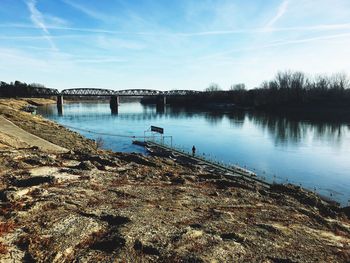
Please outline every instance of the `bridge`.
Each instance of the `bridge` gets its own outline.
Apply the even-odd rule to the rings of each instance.
[[[148,89],[137,89],[115,90],[105,89],[87,88],[75,88],[71,89],[66,89],[61,91],[60,95],[71,96],[128,96],[182,96],[191,95],[200,93],[200,91],[188,90],[176,90],[164,91]]]
[[[73,97],[71,96],[84,97],[110,97],[110,106],[113,113],[118,113],[119,97],[133,96],[136,97],[152,96],[157,97],[157,110],[163,111],[166,104],[166,97],[173,96],[187,96],[201,93],[200,91],[190,90],[174,90],[164,91],[148,89],[136,89],[116,90],[93,88],[73,88],[71,89],[65,89],[60,92],[54,89],[50,94],[45,93],[40,95],[53,95],[57,96],[57,104],[59,112],[62,114],[63,98],[64,96]]]

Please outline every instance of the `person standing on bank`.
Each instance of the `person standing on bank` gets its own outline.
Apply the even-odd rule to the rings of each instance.
[[[192,156],[195,156],[196,149],[194,145],[193,144],[192,151]]]

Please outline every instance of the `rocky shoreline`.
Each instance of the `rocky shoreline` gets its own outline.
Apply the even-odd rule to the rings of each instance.
[[[229,178],[220,172],[198,164],[180,164],[170,159],[98,150],[94,142],[66,129],[60,125],[20,110],[28,101],[2,99],[0,103],[0,115],[26,131],[69,150],[65,153],[47,153],[24,143],[19,138],[0,133],[0,262],[350,262],[350,228],[349,209],[337,207],[322,200],[314,194],[292,185],[274,185],[268,189],[239,178]],[[33,100],[29,103],[49,103]]]

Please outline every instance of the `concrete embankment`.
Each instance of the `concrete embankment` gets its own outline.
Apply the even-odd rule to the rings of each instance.
[[[97,150],[93,142],[50,121],[20,111],[9,102],[2,100],[0,104],[0,115],[30,133],[40,134],[35,127],[44,129],[44,139],[70,150],[66,153],[47,153],[35,148],[18,147],[5,140],[11,136],[4,135],[0,150],[0,262],[236,262],[350,262],[350,223],[348,210],[329,205],[313,194],[291,185],[275,185],[268,189],[239,177],[229,178],[222,172],[197,163],[182,163],[166,158]]]
[[[1,116],[0,117],[0,132],[7,135],[8,136],[14,138],[14,140],[18,140],[21,144],[25,144],[29,146],[30,147],[36,147],[40,150],[44,152],[51,153],[64,153],[69,151],[69,150],[49,142],[39,137],[27,132],[24,130],[20,128],[10,121]]]

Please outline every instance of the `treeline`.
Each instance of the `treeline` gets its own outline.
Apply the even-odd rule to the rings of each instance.
[[[350,107],[350,82],[348,77],[344,74],[335,74],[330,76],[322,75],[311,78],[300,72],[285,71],[277,73],[273,80],[263,82],[259,88],[247,90],[244,84],[240,84],[232,85],[229,90],[224,91],[216,84],[212,84],[202,93],[191,98],[169,98],[169,103],[178,104],[200,104],[204,105],[212,103],[229,103],[234,104],[239,107],[260,108],[270,109],[281,108],[334,107]]]
[[[58,90],[54,89],[47,88],[44,86],[40,84],[35,83],[31,84],[27,84],[19,81],[8,83],[1,81],[0,82],[0,97],[5,97],[9,98],[14,97],[23,97],[48,96],[58,94]]]
[[[331,76],[320,75],[313,78],[307,77],[303,72],[295,72],[287,71],[285,72],[279,72],[273,80],[263,82],[260,88],[247,91],[238,90],[233,92],[237,104],[251,105],[257,107],[304,107],[302,106],[321,107],[334,106],[338,107],[350,105],[350,99],[349,78],[344,74],[335,74]]]

